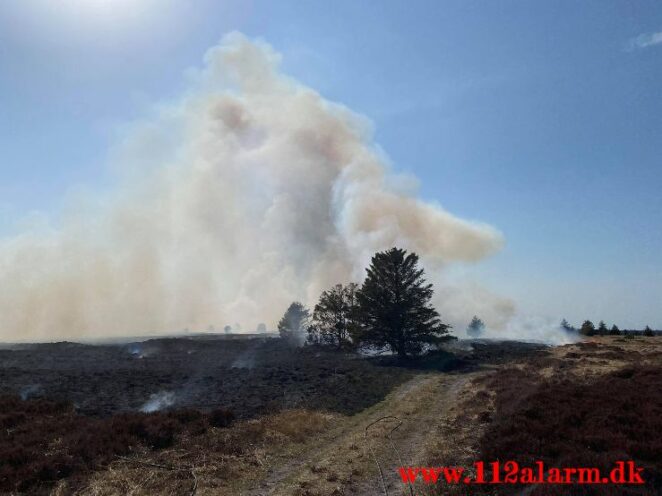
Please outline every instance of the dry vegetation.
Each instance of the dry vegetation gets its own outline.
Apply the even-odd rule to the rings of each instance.
[[[190,494],[205,495],[244,494],[245,489],[267,475],[271,461],[278,456],[295,458],[306,442],[328,429],[335,417],[330,414],[300,410],[291,410],[250,420],[240,421],[226,429],[210,429],[202,435],[183,435],[172,449],[155,452],[142,452],[129,459],[120,459],[111,464],[107,470],[94,473],[82,490],[77,493],[82,496],[94,496],[127,494],[140,495],[175,495]],[[71,489],[62,485],[61,489],[66,493]]]
[[[611,468],[616,460],[633,460],[645,468],[646,486],[572,486],[572,495],[652,495],[662,493],[662,445],[659,434],[662,429],[662,340],[655,338],[624,339],[617,337],[599,337],[587,342],[554,348],[543,357],[521,359],[478,377],[454,409],[457,413],[444,433],[452,442],[441,441],[428,452],[428,463],[434,465],[462,465],[470,467],[474,460],[515,460],[523,466],[532,465],[535,460],[543,460],[548,467],[598,467],[604,470]],[[446,486],[442,488],[421,488],[428,494],[522,494],[524,486],[473,487],[468,493],[466,488]],[[569,487],[531,486],[525,493],[532,495],[555,495],[568,494]]]
[[[62,479],[68,479],[70,489],[78,488],[88,473],[103,467],[119,457],[136,453],[161,450],[172,446],[177,438],[204,435],[208,428],[213,426],[228,427],[235,416],[229,411],[218,409],[205,414],[195,410],[183,410],[153,414],[127,413],[103,419],[97,419],[77,414],[70,404],[52,402],[40,399],[24,401],[14,396],[0,397],[0,427],[4,431],[0,439],[0,492],[28,492],[32,494],[45,494],[51,491],[53,482]]]
[[[367,382],[381,370],[390,377],[391,391],[357,412],[354,407],[344,413],[321,408],[280,408],[263,415],[241,416],[233,422],[230,412],[187,409],[151,414],[126,413],[107,417],[85,416],[65,403],[3,397],[0,418],[0,493],[97,496],[134,495],[272,495],[303,496],[383,494],[378,461],[390,496],[406,490],[394,470],[399,464],[471,466],[475,460],[515,459],[523,465],[542,458],[550,467],[575,465],[607,467],[617,459],[633,459],[642,464],[649,484],[645,488],[601,487],[573,488],[572,494],[656,494],[662,482],[661,401],[662,339],[600,337],[588,342],[554,348],[509,344],[479,345],[475,352],[459,352],[456,359],[441,355],[405,369],[347,360],[342,367],[358,362],[368,370]],[[351,381],[326,376],[327,357],[313,353],[320,363],[300,376],[314,382],[298,386],[303,389],[329,380],[324,393],[337,395],[328,405],[352,396]],[[523,487],[469,488],[458,486],[431,487],[419,484],[416,494],[511,494],[522,494]],[[549,487],[529,489],[526,494],[562,494]],[[342,375],[359,378],[357,368]],[[383,417],[397,417],[376,422],[366,433],[366,426]],[[301,358],[296,358],[290,370],[302,366]],[[272,388],[286,387],[287,383],[272,382]],[[275,370],[286,366],[280,357]],[[260,375],[276,374],[267,368]]]
[[[224,487],[233,495],[235,486],[258,478],[261,469],[267,470],[264,459],[280,452],[286,458],[333,416],[329,412],[356,413],[382,400],[392,389],[413,375],[405,368],[384,366],[349,355],[314,349],[292,349],[273,339],[224,339],[181,339],[159,340],[120,346],[94,346],[63,343],[24,346],[0,350],[0,391],[5,393],[0,402],[0,494],[11,492],[43,495],[54,489],[58,494],[124,494],[128,492],[148,494],[180,494],[192,485],[193,473],[201,472],[198,494]],[[174,410],[151,414],[135,413],[152,394],[160,391],[175,391]],[[16,395],[27,392],[38,397],[23,401]],[[228,426],[235,415],[240,421]]]

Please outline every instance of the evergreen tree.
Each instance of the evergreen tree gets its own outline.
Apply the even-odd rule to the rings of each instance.
[[[577,330],[572,326],[571,326],[565,318],[563,318],[560,324],[561,329],[562,329],[567,332],[571,332]]]
[[[310,312],[304,305],[298,302],[293,302],[288,308],[278,324],[278,329],[280,337],[292,344],[303,344],[305,333],[308,329],[310,318]]]
[[[619,327],[614,324],[610,330],[609,334],[612,335],[620,335],[621,333]]]
[[[405,357],[420,354],[428,344],[434,344],[450,338],[447,335],[449,326],[441,322],[439,314],[429,303],[433,293],[432,285],[425,282],[423,269],[418,268],[418,256],[414,253],[407,254],[406,250],[393,248],[387,251],[376,253],[372,258],[364,284],[357,294],[361,342],[379,347],[386,346],[401,357]]]
[[[654,333],[652,329],[647,325],[644,330],[643,333],[644,336],[650,337],[654,336]]]
[[[608,331],[607,327],[604,321],[601,320],[599,323],[598,327],[597,332],[599,335],[607,335]]]
[[[484,322],[475,315],[467,328],[467,335],[475,338],[480,336],[483,332],[485,328]]]
[[[586,336],[593,336],[595,333],[595,327],[593,323],[589,320],[585,320],[587,321],[584,321],[580,329],[580,333]]]
[[[339,284],[328,290],[323,292],[318,303],[314,308],[313,319],[314,326],[309,334],[309,342],[317,342],[334,346],[338,348],[347,347],[352,343],[351,336],[356,334],[358,325],[356,321],[357,315],[357,303],[356,298],[357,286],[354,282],[344,286]]]

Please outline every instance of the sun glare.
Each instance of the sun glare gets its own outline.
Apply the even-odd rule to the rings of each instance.
[[[99,28],[121,28],[140,23],[161,12],[158,0],[60,0],[56,1],[42,0],[30,0],[23,5],[31,11],[31,15],[42,19],[48,19],[52,22],[65,25],[77,31],[93,30]]]
[[[66,0],[62,2],[68,8],[77,10],[81,14],[86,14],[95,17],[110,18],[133,17],[137,14],[145,11],[149,5],[154,3],[149,0]]]

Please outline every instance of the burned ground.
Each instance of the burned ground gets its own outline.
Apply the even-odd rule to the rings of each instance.
[[[632,459],[645,466],[646,487],[572,487],[572,494],[658,494],[660,485],[660,376],[662,343],[659,339],[604,337],[577,344],[558,347],[502,342],[455,343],[451,352],[434,353],[423,360],[395,363],[388,357],[368,359],[314,349],[290,349],[273,339],[172,339],[120,346],[86,346],[64,343],[1,351],[4,392],[77,403],[51,402],[45,399],[20,400],[14,396],[2,399],[0,442],[0,492],[92,496],[128,494],[269,495],[317,496],[346,494],[369,495],[383,493],[376,458],[383,468],[390,494],[401,494],[403,487],[395,470],[400,462],[391,440],[408,464],[470,466],[475,460],[514,459],[523,465],[540,458],[551,466],[609,466],[617,459]],[[416,494],[554,494],[555,487],[493,487],[431,486],[420,483]],[[153,415],[136,412],[154,393],[173,392],[174,405]],[[380,424],[366,439],[365,427],[380,418],[392,416],[404,422],[391,439],[384,436],[392,427]],[[237,419],[227,411],[210,411],[218,406],[234,409]]]
[[[227,428],[235,418],[248,419],[301,409],[354,414],[381,400],[390,390],[413,375],[408,369],[386,366],[348,354],[332,353],[322,350],[289,348],[276,338],[235,339],[222,337],[217,339],[159,339],[120,345],[85,345],[74,343],[60,343],[16,346],[0,350],[0,443],[0,494],[17,491],[29,494],[46,494],[61,480],[66,479],[69,490],[79,489],[86,477],[122,456],[154,453],[184,442],[206,447],[210,429]],[[212,449],[218,456],[240,453],[251,445],[252,427],[242,429],[245,438],[229,443],[216,443]],[[277,428],[291,431],[290,438],[305,430],[302,426],[283,423]],[[151,402],[163,412],[140,413]],[[314,417],[302,415],[304,423]]]
[[[138,410],[146,404],[153,395],[168,394],[167,405],[177,408],[196,408],[204,410],[221,407],[231,410],[241,419],[285,409],[302,408],[332,411],[349,414],[357,412],[379,401],[396,385],[410,377],[411,373],[405,368],[387,367],[347,354],[332,353],[319,350],[289,348],[277,339],[264,338],[248,339],[182,339],[159,339],[123,345],[96,346],[67,343],[32,345],[11,349],[0,350],[0,394],[15,394],[25,397],[40,397],[73,403],[80,413],[96,416],[106,416],[117,413]]]

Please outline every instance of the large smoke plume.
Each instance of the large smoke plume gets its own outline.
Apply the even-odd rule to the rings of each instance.
[[[267,321],[271,329],[291,300],[314,303],[322,290],[338,282],[361,281],[372,253],[395,245],[418,252],[430,278],[439,287],[436,302],[445,320],[463,327],[473,314],[479,314],[491,327],[505,324],[513,310],[509,301],[472,287],[450,289],[443,284],[443,268],[450,263],[478,261],[499,249],[503,238],[491,227],[459,219],[437,205],[417,200],[411,178],[392,175],[380,150],[371,142],[370,122],[279,72],[279,56],[267,44],[233,33],[207,52],[204,68],[191,75],[190,89],[177,102],[157,107],[152,118],[135,126],[113,156],[120,175],[116,189],[101,200],[76,199],[55,225],[27,230],[0,243],[0,340],[15,341],[130,335],[205,328],[240,321],[246,329]]]

